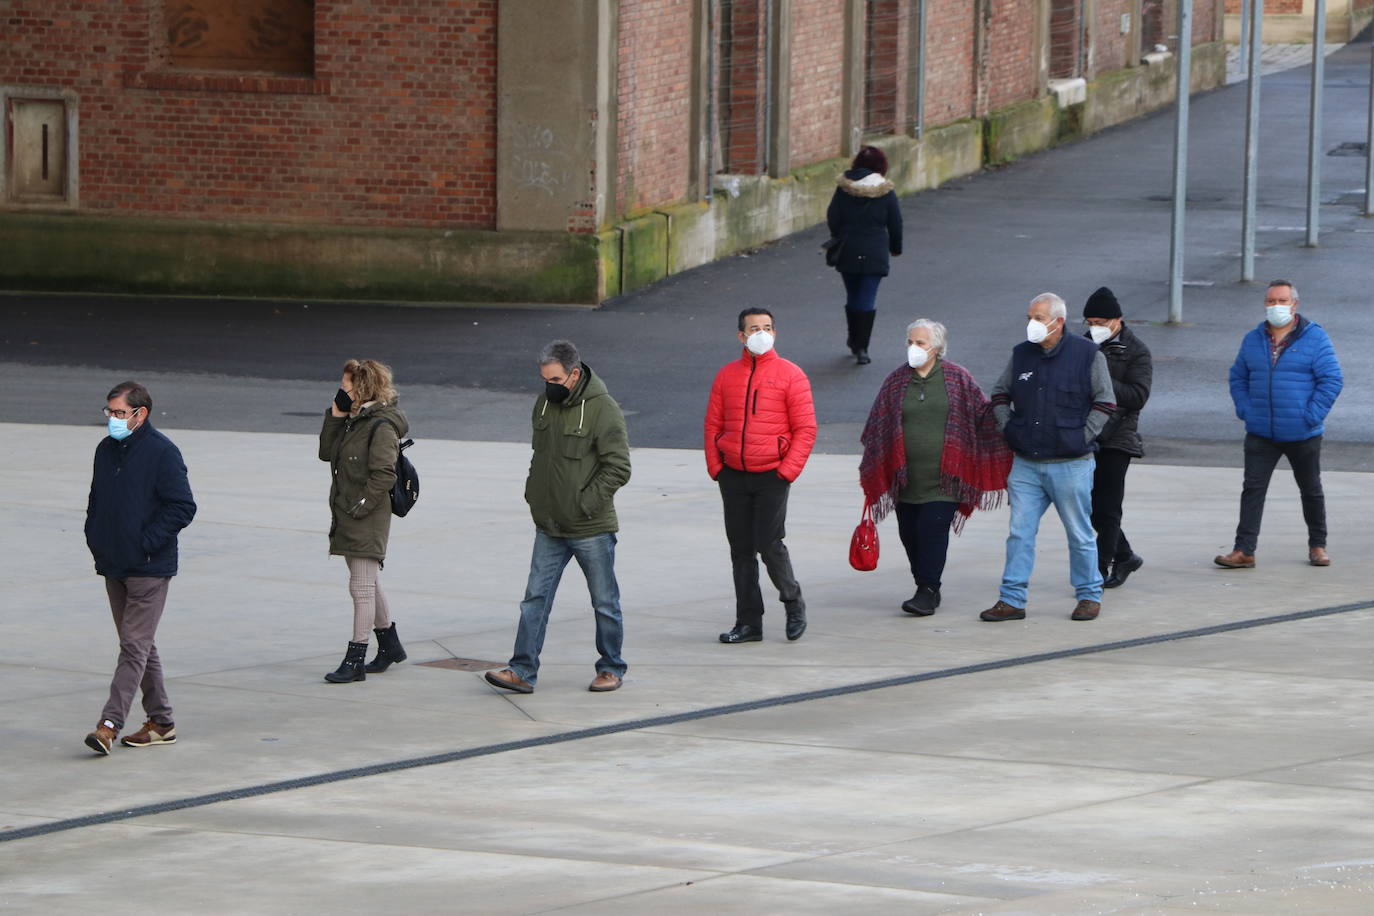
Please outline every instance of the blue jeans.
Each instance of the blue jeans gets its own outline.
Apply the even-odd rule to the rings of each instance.
[[[532,685],[536,683],[539,660],[556,591],[563,571],[571,559],[575,557],[586,578],[596,622],[596,647],[599,654],[596,670],[623,677],[628,667],[620,656],[623,643],[623,626],[618,585],[614,571],[616,534],[608,533],[580,538],[561,538],[549,536],[537,529],[526,592],[520,607],[520,621],[509,669]]]
[[[877,275],[841,273],[847,297],[846,309],[855,312],[863,312],[874,311],[876,307],[876,295],[883,276]]]
[[[1091,500],[1095,462],[1093,455],[1062,462],[1037,462],[1015,456],[1007,486],[1011,514],[1000,600],[1015,607],[1026,608],[1027,588],[1035,564],[1035,543],[1041,518],[1050,504],[1054,505],[1065,529],[1070,553],[1070,578],[1077,600],[1101,601],[1103,581],[1097,562],[1096,535],[1091,523]]]

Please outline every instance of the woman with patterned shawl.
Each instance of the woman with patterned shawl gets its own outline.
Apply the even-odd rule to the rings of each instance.
[[[920,318],[907,326],[907,362],[887,376],[875,399],[861,437],[864,450],[859,472],[866,505],[877,522],[894,510],[916,587],[915,595],[901,605],[903,611],[920,617],[932,615],[940,603],[940,590],[951,528],[957,534],[975,509],[989,509],[1001,504],[1013,456],[996,426],[989,401],[965,368],[945,360],[947,337],[943,323]]]

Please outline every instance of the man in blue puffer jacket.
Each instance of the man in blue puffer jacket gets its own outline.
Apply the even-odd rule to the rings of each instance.
[[[1270,282],[1266,294],[1266,321],[1245,335],[1229,375],[1230,389],[1238,417],[1246,424],[1244,479],[1238,525],[1233,552],[1213,558],[1223,568],[1252,568],[1268,484],[1280,456],[1287,456],[1300,491],[1303,516],[1308,529],[1309,561],[1313,566],[1329,566],[1324,498],[1320,476],[1320,453],[1325,420],[1343,386],[1342,374],[1332,343],[1322,326],[1298,314],[1299,291],[1287,279]]]

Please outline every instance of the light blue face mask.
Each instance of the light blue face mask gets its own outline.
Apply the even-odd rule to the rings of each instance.
[[[109,436],[117,441],[121,441],[130,436],[133,431],[128,425],[128,419],[110,417],[107,424]]]

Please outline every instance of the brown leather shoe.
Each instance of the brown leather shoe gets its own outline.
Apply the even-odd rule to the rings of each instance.
[[[108,756],[110,752],[118,731],[111,720],[106,719],[101,721],[95,730],[87,735],[85,739],[85,744],[99,755]]]
[[[992,607],[980,613],[980,619],[984,621],[997,622],[1010,620],[1025,619],[1025,609],[1015,607],[999,599]]]
[[[622,678],[609,672],[601,671],[596,676],[587,689],[592,692],[607,692],[616,690],[622,685]]]
[[[1071,615],[1072,620],[1080,621],[1095,620],[1100,613],[1101,605],[1099,601],[1083,599],[1078,601]]]
[[[159,745],[176,743],[176,732],[174,723],[163,724],[148,720],[138,731],[122,738],[121,742],[125,747],[138,748]]]
[[[534,686],[521,678],[510,669],[506,668],[498,671],[487,671],[484,676],[486,681],[494,686],[523,694],[531,694],[534,690]]]
[[[1255,555],[1246,555],[1237,549],[1227,554],[1214,557],[1214,562],[1217,566],[1225,568],[1255,568]]]
[[[1309,562],[1311,566],[1324,567],[1329,566],[1331,562],[1330,558],[1324,547],[1311,547],[1309,550]]]

